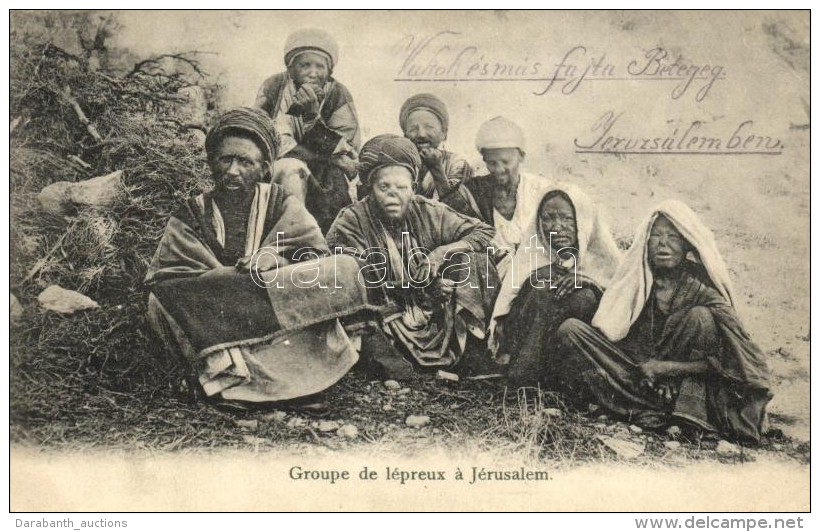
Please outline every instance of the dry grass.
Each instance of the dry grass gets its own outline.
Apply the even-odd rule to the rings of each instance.
[[[211,114],[218,110],[218,87],[209,82],[189,55],[139,60],[122,51],[108,50],[104,61],[93,62],[102,52],[93,44],[79,55],[60,49],[45,38],[48,13],[15,14],[11,54],[11,115],[16,124],[11,136],[11,290],[25,306],[24,317],[12,325],[10,361],[11,443],[61,450],[109,449],[192,452],[231,448],[252,449],[320,445],[337,451],[361,445],[371,451],[422,452],[437,447],[459,451],[466,448],[568,465],[614,459],[596,437],[601,434],[624,435],[626,424],[590,419],[566,407],[559,396],[529,389],[507,391],[496,381],[443,382],[426,376],[403,391],[391,391],[355,370],[326,393],[334,409],[327,418],[358,427],[359,437],[351,441],[320,430],[312,419],[267,412],[228,414],[191,398],[180,363],[167,357],[147,329],[142,278],[170,213],[188,197],[207,186],[200,132],[174,120],[180,106],[179,90],[196,83],[210,96]],[[45,215],[37,208],[36,195],[43,187],[59,180],[78,181],[117,170],[124,170],[125,191],[108,210],[83,209],[67,217]],[[53,282],[84,293],[99,302],[101,308],[69,317],[43,312],[35,296]],[[85,44],[97,42],[84,12],[50,22],[83,35]],[[659,435],[647,434],[643,463],[670,458]],[[776,437],[766,442],[771,450],[776,444],[801,461],[807,461],[809,449]],[[422,429],[408,429],[403,422],[409,414],[429,415],[432,423]],[[95,128],[90,131],[62,95],[66,88]],[[114,21],[96,25],[96,37],[117,29]],[[684,448],[695,460],[711,456],[690,445]],[[241,421],[256,421],[256,429],[236,423]]]

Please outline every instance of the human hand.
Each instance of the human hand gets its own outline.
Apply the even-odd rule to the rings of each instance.
[[[293,114],[300,115],[306,119],[311,120],[318,116],[321,100],[324,96],[324,92],[318,86],[305,83],[297,91],[294,97],[294,102],[289,111],[293,111]]]
[[[246,271],[250,273],[252,269],[258,272],[268,271],[276,268],[280,266],[281,258],[277,258],[273,253],[263,253],[258,255],[246,256],[239,259],[236,264],[236,269],[242,271]]]
[[[560,277],[556,283],[556,296],[559,300],[577,289],[591,286],[600,289],[600,286],[591,278],[583,274],[572,272],[570,272]]]
[[[333,156],[330,161],[333,165],[341,169],[347,177],[352,177],[356,175],[358,171],[358,158],[352,153],[347,152],[345,153],[341,153]]]
[[[669,366],[667,362],[654,359],[650,359],[638,366],[641,375],[654,387],[657,381],[662,378],[667,376],[669,373]]]
[[[443,157],[443,152],[437,148],[425,147],[418,151],[424,165],[428,168],[437,168],[442,165]]]

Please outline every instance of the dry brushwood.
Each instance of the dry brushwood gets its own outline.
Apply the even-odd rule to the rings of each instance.
[[[59,444],[91,440],[104,410],[114,433],[129,432],[122,438],[139,440],[138,431],[161,446],[176,445],[192,436],[158,434],[156,426],[134,426],[146,407],[177,401],[181,369],[157,349],[145,319],[145,293],[141,282],[169,216],[188,197],[208,186],[207,169],[200,136],[175,118],[188,99],[179,90],[196,84],[203,88],[213,112],[218,112],[219,87],[209,81],[193,53],[163,55],[135,62],[128,53],[111,49],[106,42],[114,26],[102,23],[80,35],[82,53],[76,54],[25,34],[14,34],[11,50],[10,102],[11,276],[12,291],[27,309],[12,331],[10,364],[12,432],[17,437]],[[80,208],[67,218],[40,212],[35,198],[42,188],[57,181],[79,181],[123,169],[124,193],[106,210]],[[50,283],[81,292],[98,302],[101,308],[70,316],[58,316],[41,311],[35,297]],[[96,60],[103,53],[105,61]]]

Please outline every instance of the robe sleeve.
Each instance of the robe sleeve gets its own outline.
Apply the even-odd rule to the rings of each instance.
[[[478,219],[463,214],[442,203],[436,202],[429,202],[434,211],[435,222],[434,227],[439,227],[439,245],[445,245],[459,241],[463,241],[470,245],[473,252],[484,251],[490,245],[496,232],[495,228],[486,224]]]
[[[448,183],[452,190],[449,195],[456,192],[459,186],[463,181],[471,179],[473,176],[472,168],[464,158],[456,154],[451,153],[446,165],[445,172]]]
[[[355,107],[352,96],[347,88],[339,82],[335,82],[334,92],[332,100],[333,110],[326,122],[327,127],[341,136],[357,153],[361,146],[361,136],[357,113]]]
[[[361,221],[352,208],[344,208],[339,214],[331,226],[327,234],[327,242],[328,246],[333,253],[342,253],[360,256],[364,254],[368,246],[364,236],[365,232],[361,224]]]
[[[258,91],[254,102],[253,107],[264,110],[269,116],[273,117],[276,111],[275,107],[276,105],[277,93],[279,90],[282,82],[280,78],[281,76],[274,75],[264,81]]]
[[[720,331],[721,339],[721,347],[715,355],[710,356],[708,360],[713,368],[723,377],[740,384],[759,389],[769,389],[769,371],[763,352],[749,336],[743,327],[733,307],[722,302],[710,305],[710,310]]]

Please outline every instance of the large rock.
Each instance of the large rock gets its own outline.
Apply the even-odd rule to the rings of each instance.
[[[10,317],[11,321],[15,321],[20,319],[23,315],[24,309],[22,305],[18,300],[14,294],[10,294]]]
[[[71,213],[73,209],[80,206],[101,207],[108,207],[112,205],[123,190],[122,171],[117,171],[112,173],[75,183],[64,181],[57,182],[44,188],[37,197],[43,210],[50,213],[60,215]]]
[[[61,181],[52,184],[42,189],[36,198],[40,204],[41,209],[49,213],[59,215],[67,213],[71,207],[69,197],[69,190],[73,183],[65,181]]]
[[[87,296],[75,291],[65,289],[57,285],[51,285],[38,295],[38,300],[45,309],[62,314],[72,314],[79,311],[99,308],[98,304]]]

